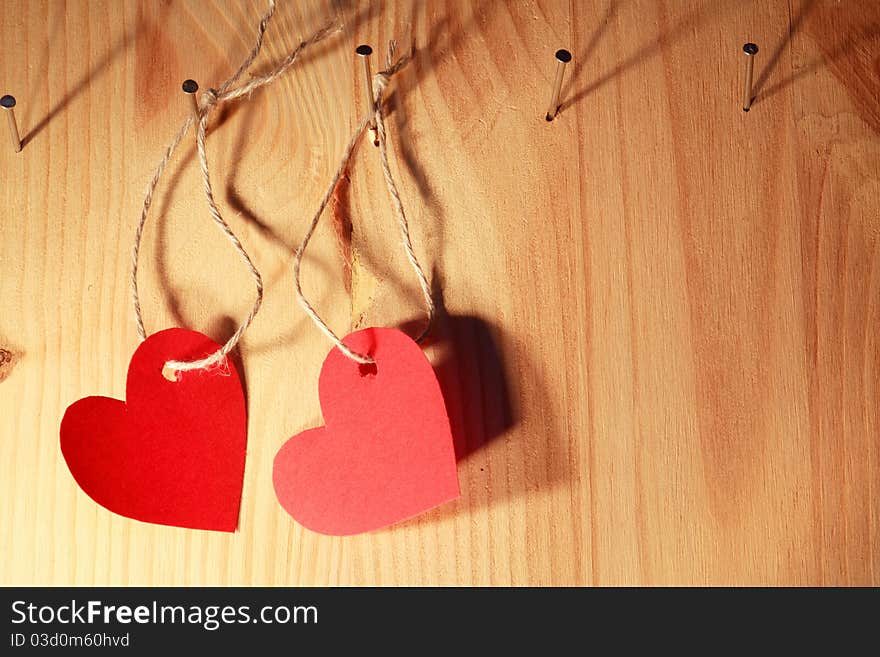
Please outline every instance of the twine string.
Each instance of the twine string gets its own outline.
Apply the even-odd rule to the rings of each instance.
[[[254,45],[236,72],[216,89],[207,89],[201,94],[196,131],[197,151],[205,198],[211,218],[224,234],[245,264],[255,284],[256,297],[250,312],[235,332],[220,349],[204,358],[191,361],[168,360],[164,365],[174,370],[183,371],[225,366],[227,354],[236,346],[254,319],[262,304],[263,286],[261,275],[239,240],[223,217],[215,201],[206,150],[207,127],[212,113],[224,103],[252,94],[256,89],[269,84],[282,75],[296,62],[302,51],[342,29],[332,21],[304,40],[268,73],[254,77],[236,87],[234,85],[253,63],[261,50],[266,30],[276,8],[276,0],[269,0],[269,7],[260,20]],[[194,116],[188,116],[167,147],[148,185],[140,218],[136,228],[132,256],[131,287],[137,332],[140,339],[145,341],[146,335],[138,291],[138,268],[140,247],[144,229],[155,191],[171,158],[194,122]]]
[[[339,181],[347,167],[357,145],[368,125],[375,119],[379,144],[380,160],[388,192],[400,230],[401,239],[407,258],[417,277],[425,300],[427,319],[425,328],[415,341],[420,342],[429,332],[435,313],[435,306],[428,280],[414,252],[407,219],[399,192],[390,168],[388,152],[388,140],[384,119],[383,100],[384,92],[392,77],[411,60],[411,52],[394,62],[395,42],[390,41],[386,62],[386,68],[375,75],[373,81],[375,104],[369,115],[362,119],[356,127],[343,153],[340,163],[323,196],[295,255],[293,268],[296,293],[301,306],[314,323],[335,345],[345,355],[352,360],[361,364],[375,363],[371,356],[359,353],[351,349],[340,339],[320,316],[302,293],[300,274],[302,258],[324,211]]]

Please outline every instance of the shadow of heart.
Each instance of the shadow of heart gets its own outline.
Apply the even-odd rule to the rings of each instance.
[[[527,351],[505,337],[499,328],[476,316],[447,314],[440,301],[432,330],[422,345],[434,367],[446,404],[454,441],[461,491],[459,499],[381,531],[391,531],[424,523],[432,524],[488,507],[508,504],[511,500],[535,491],[550,489],[570,479],[569,446],[558,418],[553,414],[539,368],[532,365]],[[425,323],[423,317],[398,325],[409,336],[417,335]],[[511,377],[508,367],[515,362],[516,379]]]

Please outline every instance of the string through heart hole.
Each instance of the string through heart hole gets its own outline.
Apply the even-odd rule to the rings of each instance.
[[[361,377],[375,377],[377,373],[377,366],[375,362],[370,362],[368,363],[360,363],[358,366],[359,372]]]

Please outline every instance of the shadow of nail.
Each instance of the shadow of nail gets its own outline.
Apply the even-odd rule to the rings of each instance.
[[[592,54],[598,45],[610,22],[616,13],[619,2],[616,0],[610,0],[607,4],[603,16],[598,22],[597,27],[584,47],[573,59],[573,63],[570,74],[567,80],[563,85],[561,91],[561,97],[565,98],[574,86],[581,76]]]
[[[756,83],[753,104],[757,104],[785,90],[799,80],[826,67],[836,76],[853,99],[860,114],[876,131],[880,131],[880,114],[878,110],[876,85],[872,85],[874,63],[880,39],[880,6],[875,6],[873,17],[865,13],[854,18],[846,6],[815,4],[814,0],[808,0],[793,23],[788,36],[776,51],[780,53],[795,35],[794,29],[805,31],[823,54],[808,63],[795,69],[792,73],[764,89],[765,82],[769,82],[772,66],[768,63],[763,72],[760,86]]]
[[[559,108],[559,113],[572,106],[624,73],[641,64],[656,54],[666,45],[685,33],[693,30],[705,20],[708,15],[709,4],[693,10],[668,30],[662,33],[655,39],[643,45],[632,54],[595,80],[569,98],[563,99]],[[618,9],[613,2],[612,6],[608,8],[606,22],[610,22]],[[597,40],[601,34],[601,29],[591,39],[584,51],[591,52],[596,47],[590,43]],[[578,55],[582,59],[586,59],[588,55]],[[578,61],[578,67],[583,64]]]
[[[785,87],[775,86],[762,95],[761,90],[767,82],[772,72],[776,67],[782,55],[791,41],[800,29],[805,19],[814,8],[816,0],[805,0],[795,17],[791,20],[787,35],[779,41],[776,47],[767,59],[766,63],[753,85],[752,90],[753,97],[752,104],[756,103],[761,96],[766,97]]]
[[[70,103],[110,70],[111,64],[119,57],[126,52],[129,48],[141,35],[144,27],[143,22],[139,21],[134,27],[126,31],[116,44],[93,66],[78,80],[68,87],[68,92],[22,137],[22,148],[35,139],[56,117],[67,109]]]

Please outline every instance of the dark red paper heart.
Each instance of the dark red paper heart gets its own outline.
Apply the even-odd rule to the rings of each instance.
[[[208,337],[194,331],[174,327],[149,336],[136,350],[129,365],[125,401],[92,395],[69,406],[61,422],[60,439],[62,453],[76,482],[95,502],[118,514],[146,522],[198,529],[232,531],[236,530],[244,472],[246,444],[246,409],[241,383],[235,367],[227,358],[226,368],[177,372],[177,381],[168,381],[161,372],[167,360],[195,360],[215,352],[220,346]]]
[[[326,426],[296,434],[283,445],[274,459],[273,482],[279,502],[294,519],[313,531],[330,535],[348,535],[371,531],[412,517],[460,496],[453,441],[444,400],[433,369],[417,343],[396,329],[370,328],[348,335],[343,342],[356,352],[369,354],[376,360],[375,367],[358,365],[335,347],[324,361],[319,380],[319,394]]]

